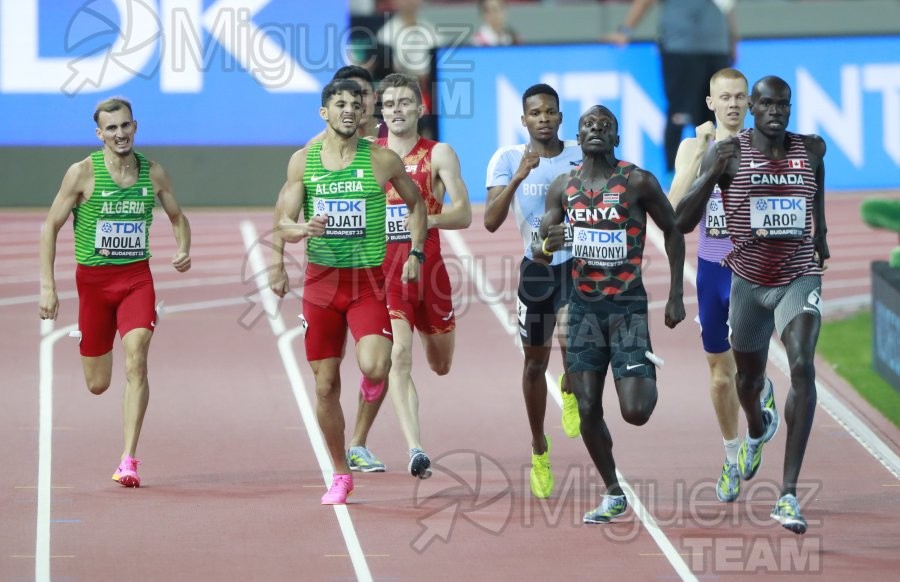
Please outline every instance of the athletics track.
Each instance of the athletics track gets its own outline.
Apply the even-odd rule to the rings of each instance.
[[[659,404],[646,427],[626,426],[607,390],[607,415],[619,468],[629,487],[632,511],[608,526],[584,526],[580,516],[598,502],[600,481],[580,440],[564,438],[557,404],[548,403],[546,429],[553,440],[552,461],[557,487],[550,501],[533,500],[528,489],[529,437],[520,385],[522,357],[516,342],[513,310],[520,242],[510,220],[493,236],[483,229],[478,208],[470,230],[444,234],[444,250],[456,288],[457,348],[452,373],[439,379],[429,371],[417,343],[413,376],[419,389],[423,442],[435,462],[435,477],[422,483],[405,474],[406,452],[391,404],[386,402],[371,434],[368,446],[388,464],[387,474],[355,474],[356,491],[347,507],[318,504],[331,471],[315,421],[313,384],[296,321],[300,306],[296,295],[279,307],[272,294],[255,290],[269,251],[258,242],[271,225],[271,209],[222,211],[188,210],[194,233],[192,270],[181,276],[167,265],[175,245],[164,219],[154,228],[152,267],[164,312],[150,354],[151,399],[139,450],[144,487],[126,490],[109,479],[121,451],[122,353],[117,345],[113,387],[101,398],[84,388],[76,345],[67,335],[77,321],[70,225],[61,231],[56,269],[61,305],[58,322],[41,324],[37,316],[39,228],[45,212],[7,211],[0,215],[0,291],[2,386],[0,393],[0,508],[0,580],[12,582],[376,580],[733,580],[751,572],[777,579],[806,575],[817,580],[893,580],[900,567],[900,432],[860,399],[825,363],[818,361],[819,405],[802,474],[801,503],[811,528],[798,538],[769,519],[781,475],[786,431],[782,428],[765,450],[762,469],[733,505],[715,501],[713,486],[721,465],[722,447],[708,395],[707,369],[699,341],[693,273],[696,239],[689,236],[685,291],[688,318],[673,331],[661,323],[669,276],[657,230],[649,236],[644,280],[650,296],[653,349],[667,362],[659,374]],[[861,195],[835,194],[827,202],[831,255],[823,292],[827,313],[864,304],[870,288],[869,261],[886,257],[897,237],[865,227],[857,216]],[[350,426],[356,410],[358,372],[352,356],[345,361],[343,405]],[[787,385],[782,352],[773,346],[770,371],[781,410]],[[555,352],[548,375],[554,379],[562,368]],[[289,268],[297,281],[300,261]]]

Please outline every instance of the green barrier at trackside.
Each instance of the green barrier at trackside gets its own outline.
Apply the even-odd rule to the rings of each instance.
[[[877,228],[883,228],[896,232],[900,237],[900,199],[871,199],[863,201],[861,205],[861,214],[864,221],[870,226]],[[900,245],[891,251],[889,259],[889,263],[891,267],[900,269]]]

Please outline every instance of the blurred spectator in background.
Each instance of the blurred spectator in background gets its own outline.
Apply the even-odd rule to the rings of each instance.
[[[422,100],[428,114],[432,112],[432,81],[431,77],[432,59],[432,50],[441,44],[434,26],[420,17],[419,12],[423,4],[423,0],[393,0],[394,15],[377,32],[377,42],[380,47],[389,51],[392,72],[412,75],[418,80],[422,93]],[[422,117],[420,131],[423,136],[430,138],[435,134],[432,125],[431,115]]]
[[[418,78],[422,90],[429,94],[425,104],[430,109],[430,82],[432,49],[439,45],[438,36],[433,25],[421,19],[419,12],[423,4],[423,0],[393,0],[394,13],[377,32],[377,40],[379,44],[390,48],[392,55],[391,69],[395,72],[412,75]]]
[[[500,46],[521,44],[519,37],[512,29],[507,26],[506,14],[506,0],[477,0],[482,24],[472,37],[472,44],[478,46]]]
[[[375,0],[349,0],[349,8],[351,15],[360,16],[368,16],[374,14],[376,5]]]
[[[606,40],[623,46],[630,41],[632,29],[637,26],[650,7],[658,2],[662,5],[659,20],[659,42],[664,90],[667,102],[667,118],[664,140],[667,172],[674,172],[676,153],[686,127],[693,127],[714,119],[705,102],[708,81],[716,71],[729,67],[734,63],[737,35],[733,8],[735,0],[634,0],[618,32],[606,36]]]

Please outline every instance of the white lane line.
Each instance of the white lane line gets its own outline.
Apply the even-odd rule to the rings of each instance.
[[[244,243],[266,313],[276,315],[267,318],[278,343],[278,348],[296,401],[326,486],[330,486],[334,470],[311,403],[307,394],[305,386],[293,348],[292,342],[302,331],[300,327],[295,327],[286,332],[284,321],[277,309],[277,297],[268,290],[267,271],[258,240],[258,234],[252,222],[245,220],[239,224]],[[336,515],[357,579],[362,582],[372,582],[372,576],[346,505],[332,505]]]
[[[35,582],[50,582],[50,538],[52,454],[53,408],[53,351],[55,343],[59,338],[67,336],[69,331],[73,331],[77,327],[73,324],[53,331],[43,336],[40,343],[39,362],[39,414],[37,499],[35,565]],[[44,326],[42,321],[42,331]]]
[[[243,281],[238,274],[214,277],[202,277],[186,279],[166,281],[154,281],[154,287],[157,291],[164,290],[169,290],[198,287],[203,286],[212,286],[234,284],[239,284]],[[0,307],[11,306],[38,302],[40,298],[40,294],[30,294],[32,295],[17,296],[0,299]],[[77,294],[75,290],[58,292],[58,300],[77,298]],[[74,270],[66,277],[74,280]],[[57,279],[62,279],[64,276],[57,274]]]
[[[466,271],[475,284],[476,296],[473,297],[489,307],[506,331],[513,339],[520,352],[524,354],[524,350],[522,346],[517,324],[512,316],[515,312],[515,303],[511,312],[500,299],[503,295],[494,286],[484,273],[485,261],[477,260],[471,254],[467,244],[456,231],[444,231],[457,256],[465,266]],[[557,390],[550,389],[550,386],[555,386],[556,382],[548,368],[545,375],[548,385],[548,392],[558,404],[562,406],[561,396]],[[516,290],[512,290],[515,296]]]
[[[484,270],[484,261],[478,261],[469,253],[469,249],[462,240],[461,236],[454,231],[443,231],[445,235],[453,248],[468,276],[473,280],[478,299],[488,306],[509,334],[518,337],[517,326],[513,322],[511,314],[499,299],[506,295],[500,293],[486,276]],[[511,291],[515,298],[515,290]]]
[[[285,332],[286,326],[280,314],[278,298],[269,290],[267,265],[262,255],[257,232],[252,222],[244,220],[239,224],[250,267],[250,273],[244,273],[244,282],[249,283],[256,282],[257,293],[263,304],[264,310],[273,332],[277,337]]]
[[[226,307],[236,305],[247,305],[247,298],[243,296],[239,297],[235,297],[197,302],[170,306],[165,306],[165,312],[167,315],[173,313],[209,309],[213,309],[221,307]]]
[[[872,297],[871,293],[862,294],[832,299],[825,299],[823,302],[823,315],[826,317],[838,312],[851,311],[859,310],[863,308],[869,308],[871,305]]]
[[[641,502],[639,497],[618,469],[616,473],[622,488],[638,519],[643,523],[647,530],[669,561],[682,580],[698,582],[697,578],[683,559],[681,555],[665,535],[652,516],[650,512]]]
[[[299,408],[326,487],[330,486],[334,469],[315,415],[312,404],[308,397],[293,347],[293,340],[302,333],[302,329],[297,327],[278,336],[278,347],[294,396]],[[373,579],[348,509],[346,505],[332,505],[336,515],[357,579],[362,582],[372,582]]]
[[[900,457],[858,417],[838,399],[834,395],[824,383],[817,378],[816,382],[817,394],[817,403],[827,413],[871,455],[895,477],[893,478],[900,480]],[[769,346],[769,360],[774,364],[790,379],[790,371],[786,352],[780,343],[771,338]]]
[[[54,330],[52,320],[41,320],[41,329],[42,337],[40,345],[39,368],[39,418],[37,504],[36,529],[35,582],[50,582],[50,538],[51,512],[52,467],[53,397],[53,352],[55,343],[61,338],[76,330],[76,323]],[[165,311],[168,314],[198,310],[219,308],[233,305],[246,304],[247,298],[243,297],[166,306]]]
[[[900,458],[893,450],[844,404],[835,397],[830,386],[817,378],[816,383],[819,405],[831,416],[871,455],[897,479],[900,479]],[[790,374],[786,353],[780,343],[772,338],[769,345],[769,361],[777,367],[790,379]],[[651,223],[647,229],[647,237],[658,250],[665,254],[664,238],[661,231]],[[690,262],[685,261],[684,270],[684,278],[692,285],[696,287],[696,270]],[[823,285],[829,285],[826,280]]]
[[[11,275],[7,277],[0,277],[0,285],[19,285],[23,283],[39,283],[41,279],[40,274],[32,274],[28,275]],[[56,271],[56,279],[70,280],[75,278],[75,270]],[[201,277],[200,278],[184,279],[179,283],[184,286],[197,286],[199,281],[204,281]],[[159,268],[154,274],[154,278],[159,279],[170,273],[174,276],[178,275],[173,271],[166,272]],[[241,281],[240,276],[235,269],[235,274],[230,276],[230,281]],[[175,282],[173,281],[165,281],[157,283],[157,285]],[[197,260],[196,256],[192,256],[193,260]],[[219,277],[219,279],[229,279],[225,277]],[[237,252],[234,249],[232,253]],[[160,265],[164,268],[164,265]]]
[[[681,579],[687,581],[696,582],[697,578],[686,564],[677,550],[656,523],[648,511],[640,502],[639,498],[622,474],[617,469],[617,475],[621,485],[627,496],[636,516],[642,523]],[[496,301],[488,303],[492,311],[505,329],[517,338],[517,344],[521,348],[517,327],[511,323],[509,315],[505,308]],[[455,253],[461,258],[466,257],[472,257],[471,251],[462,236],[456,231],[443,231]],[[551,375],[548,368],[547,374],[548,392],[561,409],[562,405],[560,391],[551,387],[557,385],[556,381]],[[477,269],[470,274],[476,285],[476,289],[482,290],[481,283],[484,279],[482,275]],[[493,297],[497,296],[490,287],[485,287],[482,296]],[[468,261],[469,265],[474,265],[475,261]]]

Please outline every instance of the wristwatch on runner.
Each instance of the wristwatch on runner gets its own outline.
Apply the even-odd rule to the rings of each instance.
[[[418,259],[420,264],[424,264],[425,260],[425,253],[420,250],[413,248],[409,252],[409,256],[414,256]]]

